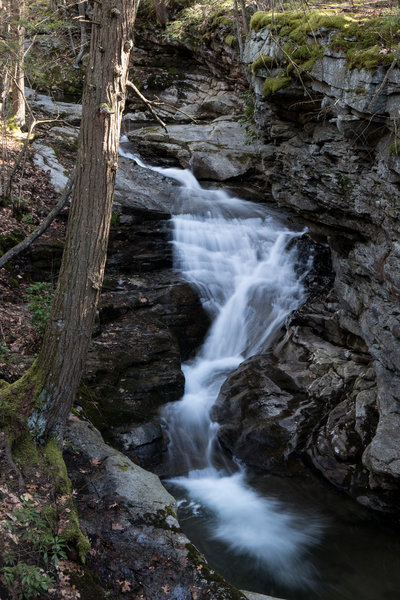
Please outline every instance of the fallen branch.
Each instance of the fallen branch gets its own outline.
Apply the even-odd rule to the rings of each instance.
[[[164,107],[164,110],[169,109],[173,111],[181,113],[191,120],[192,122],[197,124],[197,120],[191,115],[173,105],[170,104],[162,101],[157,97],[156,96],[157,100],[155,101],[151,101],[151,104],[153,104],[156,106]]]
[[[25,250],[41,235],[45,232],[56,217],[59,214],[66,204],[69,196],[72,190],[74,179],[73,173],[69,178],[61,197],[57,205],[48,215],[39,227],[26,238],[3,255],[0,259],[0,268],[4,267],[5,264]]]
[[[168,133],[167,127],[166,125],[160,118],[153,109],[151,105],[151,102],[143,96],[139,90],[132,82],[128,81],[127,82],[127,86],[134,91],[134,92],[138,97],[145,105],[154,118],[157,120],[167,133]]]

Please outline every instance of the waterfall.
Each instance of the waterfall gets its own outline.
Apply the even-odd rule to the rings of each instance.
[[[287,316],[301,304],[305,296],[304,288],[298,272],[299,257],[293,240],[302,234],[291,231],[270,216],[266,207],[230,196],[225,191],[203,189],[190,171],[147,166],[138,157],[121,149],[120,154],[136,161],[141,166],[152,169],[179,182],[172,221],[175,268],[198,289],[202,303],[212,318],[212,326],[196,357],[183,366],[186,383],[184,398],[165,406],[162,415],[168,431],[171,471],[180,474],[169,481],[185,490],[188,500],[187,505],[210,514],[209,535],[221,542],[236,555],[250,557],[258,568],[267,570],[278,581],[289,587],[313,585],[313,570],[307,559],[307,550],[320,539],[320,527],[317,522],[295,514],[277,501],[262,496],[248,485],[244,468],[225,459],[220,451],[217,439],[218,425],[211,420],[210,413],[223,381],[243,360],[255,354],[267,352],[280,330]]]

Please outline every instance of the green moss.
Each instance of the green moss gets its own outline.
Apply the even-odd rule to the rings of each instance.
[[[0,257],[4,254],[9,250],[15,246],[24,239],[24,235],[21,231],[15,230],[8,234],[0,236]]]
[[[389,150],[389,155],[394,156],[400,156],[400,137],[397,137],[394,142],[390,145]]]
[[[19,465],[24,468],[28,466],[34,466],[39,464],[39,455],[36,447],[30,435],[27,433],[19,438],[15,443],[12,448],[12,453],[14,458]]]
[[[43,507],[41,513],[43,517],[49,525],[52,531],[56,531],[57,530],[58,522],[58,513],[57,509],[55,505],[48,505]]]
[[[391,63],[395,57],[394,53],[389,53],[382,57],[381,46],[376,45],[368,49],[352,48],[348,49],[347,53],[347,57],[349,68],[365,69],[370,70],[375,70],[381,63]]]
[[[372,18],[361,14],[338,14],[334,9],[320,9],[306,11],[258,12],[253,15],[250,26],[253,31],[258,31],[267,27],[272,33],[287,40],[286,52],[295,60],[303,61],[303,70],[310,69],[313,65],[312,61],[322,56],[321,51],[322,46],[318,41],[318,33],[321,29],[338,30],[331,40],[330,47],[334,50],[343,50],[346,54],[349,68],[365,69],[374,70],[377,66],[390,64],[395,59],[395,51],[399,44],[400,20],[400,15],[399,11],[388,14],[384,16]],[[314,44],[313,56],[305,57],[306,50],[305,46]],[[311,37],[315,40],[310,43]]]
[[[43,449],[43,455],[45,458],[56,482],[56,487],[58,493],[65,494],[70,494],[72,487],[68,475],[65,463],[62,456],[60,449],[56,440],[50,440]]]
[[[228,591],[230,600],[244,600],[245,596],[237,589],[230,584],[218,573],[211,569],[207,563],[205,558],[196,548],[192,543],[188,543],[185,547],[187,552],[187,558],[192,565],[196,567],[196,570],[201,572],[201,574],[214,589],[213,592],[213,598],[219,590],[221,593],[221,598],[226,598],[225,592]]]
[[[258,71],[262,69],[269,69],[277,65],[277,60],[273,57],[265,55],[262,55],[259,57],[252,63],[251,68],[254,74],[257,75]]]
[[[217,4],[211,0],[198,0],[195,2],[191,2],[175,15],[175,18],[168,23],[165,30],[165,37],[175,39],[187,42],[194,48],[199,40],[203,43],[216,33],[221,32],[226,36],[228,33],[234,35],[235,31],[235,22],[233,18],[233,6],[230,0],[221,0],[217,3],[219,9],[215,10]]]
[[[280,90],[290,85],[292,81],[290,77],[281,76],[272,77],[266,78],[262,91],[263,95],[267,97],[276,93]]]
[[[93,573],[86,567],[82,567],[84,572],[78,572],[73,570],[68,573],[71,585],[75,586],[76,590],[79,592],[80,596],[83,600],[105,600],[110,598],[109,592],[106,591],[100,586],[97,574]]]
[[[366,91],[365,88],[360,87],[356,87],[358,88],[348,89],[346,91],[347,93],[351,93],[359,95],[366,95]]]
[[[231,47],[234,45],[235,41],[235,36],[231,34],[230,34],[226,36],[225,36],[224,40],[225,44]]]
[[[0,427],[8,432],[10,441],[16,440],[21,434],[25,434],[27,429],[26,419],[30,409],[39,403],[39,397],[42,386],[42,374],[38,366],[37,361],[35,361],[22,378],[11,384],[0,388]],[[19,410],[23,405],[24,411]]]
[[[52,475],[55,479],[56,491],[60,494],[69,496],[67,509],[69,509],[67,526],[62,532],[63,538],[68,542],[74,543],[77,548],[80,560],[84,563],[87,554],[90,549],[90,542],[80,529],[77,511],[71,495],[72,487],[62,455],[61,451],[57,444],[56,440],[50,440],[46,445],[42,451]]]
[[[126,463],[122,463],[114,464],[114,466],[115,466],[122,471],[126,472],[127,471],[128,471],[130,466],[128,462],[124,462]]]

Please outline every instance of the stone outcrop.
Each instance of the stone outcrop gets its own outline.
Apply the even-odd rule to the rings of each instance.
[[[172,252],[168,219],[170,215],[168,208],[176,194],[176,185],[161,175],[138,166],[133,161],[121,158],[116,187],[114,208],[116,224],[111,229],[108,258],[99,309],[99,319],[88,357],[85,377],[79,400],[85,412],[108,436],[115,444],[144,466],[154,468],[163,447],[161,429],[157,415],[161,404],[181,398],[184,387],[184,379],[181,369],[181,361],[187,359],[203,339],[209,321],[201,305],[196,292],[172,270]]]
[[[210,179],[216,181],[222,181],[239,177],[259,169],[260,165],[260,156],[270,154],[269,147],[265,146],[256,140],[249,138],[245,128],[239,121],[231,116],[222,116],[204,124],[174,124],[168,125],[168,132],[164,131],[161,127],[148,127],[138,129],[128,134],[128,137],[137,151],[149,161],[190,169],[198,179]]]
[[[272,157],[265,165],[274,198],[279,204],[306,219],[312,237],[330,245],[335,278],[332,289],[326,289],[320,301],[314,298],[293,317],[286,338],[275,353],[281,370],[298,383],[307,400],[312,400],[315,414],[307,438],[293,446],[304,451],[315,466],[334,483],[350,491],[362,503],[385,510],[396,510],[400,476],[400,311],[400,283],[399,206],[400,160],[397,154],[396,137],[397,108],[400,96],[400,69],[380,66],[373,72],[348,68],[344,55],[326,48],[324,57],[318,60],[300,85],[297,80],[265,99],[261,92],[264,78],[253,74],[251,82],[256,93],[256,117],[264,143],[275,147]],[[280,423],[285,422],[291,391],[285,382],[277,382],[266,367],[260,386],[278,405]],[[267,29],[251,35],[246,52],[248,64],[252,64],[261,54],[277,53]],[[247,365],[227,383],[221,394],[229,397],[228,405],[217,410],[228,411],[251,365]],[[246,424],[242,425],[231,445],[232,449],[241,445]],[[281,441],[290,449],[293,445],[292,438],[283,427]],[[255,359],[254,371],[258,372],[263,359]],[[228,434],[223,425],[220,436],[224,442]],[[268,421],[271,425],[278,419],[275,413]],[[248,401],[250,408],[257,399],[257,395]],[[329,32],[321,32],[321,37],[329,37]]]
[[[215,600],[239,600],[246,597],[212,571],[204,558],[181,531],[176,515],[176,502],[161,484],[157,476],[142,469],[112,447],[104,443],[99,432],[86,422],[73,418],[69,425],[64,453],[72,483],[80,492],[77,504],[81,526],[87,534],[92,545],[86,561],[86,567],[96,573],[96,582],[76,582],[82,598],[106,598],[111,594],[113,598],[139,598],[151,600],[167,595],[184,600],[202,599]]]

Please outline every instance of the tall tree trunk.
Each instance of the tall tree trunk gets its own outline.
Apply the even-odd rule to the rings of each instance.
[[[241,26],[239,13],[237,0],[234,0],[234,11],[236,26],[237,33],[237,37],[239,49],[239,53],[240,61],[242,61],[243,57],[243,43],[242,39]]]
[[[8,45],[9,25],[9,17],[10,9],[8,0],[0,0],[0,39],[5,40],[1,42],[0,51],[0,87],[1,119],[6,119],[9,93],[9,55],[10,54]]]
[[[79,0],[78,3],[79,20],[80,26],[81,36],[80,49],[77,57],[74,62],[74,68],[78,68],[81,62],[88,42],[88,38],[86,30],[85,18],[86,18],[85,12],[86,8],[87,0]]]
[[[11,35],[13,59],[12,79],[11,86],[12,108],[12,115],[18,128],[25,126],[25,110],[24,87],[24,47],[25,29],[23,25],[23,21],[25,9],[25,0],[11,0]]]
[[[137,0],[104,0],[94,4],[93,26],[88,67],[83,98],[83,112],[75,179],[65,247],[56,293],[42,348],[36,366],[36,396],[39,404],[29,418],[28,425],[37,439],[45,439],[51,436],[61,437],[67,416],[70,412],[82,374],[92,333],[97,304],[103,278],[112,208],[114,185],[117,166],[121,119],[125,101],[125,92],[130,52],[133,45],[133,32]]]
[[[153,4],[159,24],[163,27],[165,27],[168,22],[167,0],[153,0]]]
[[[245,0],[240,0],[240,5],[241,9],[242,17],[244,32],[246,36],[249,34],[249,24],[247,18],[245,2]]]

